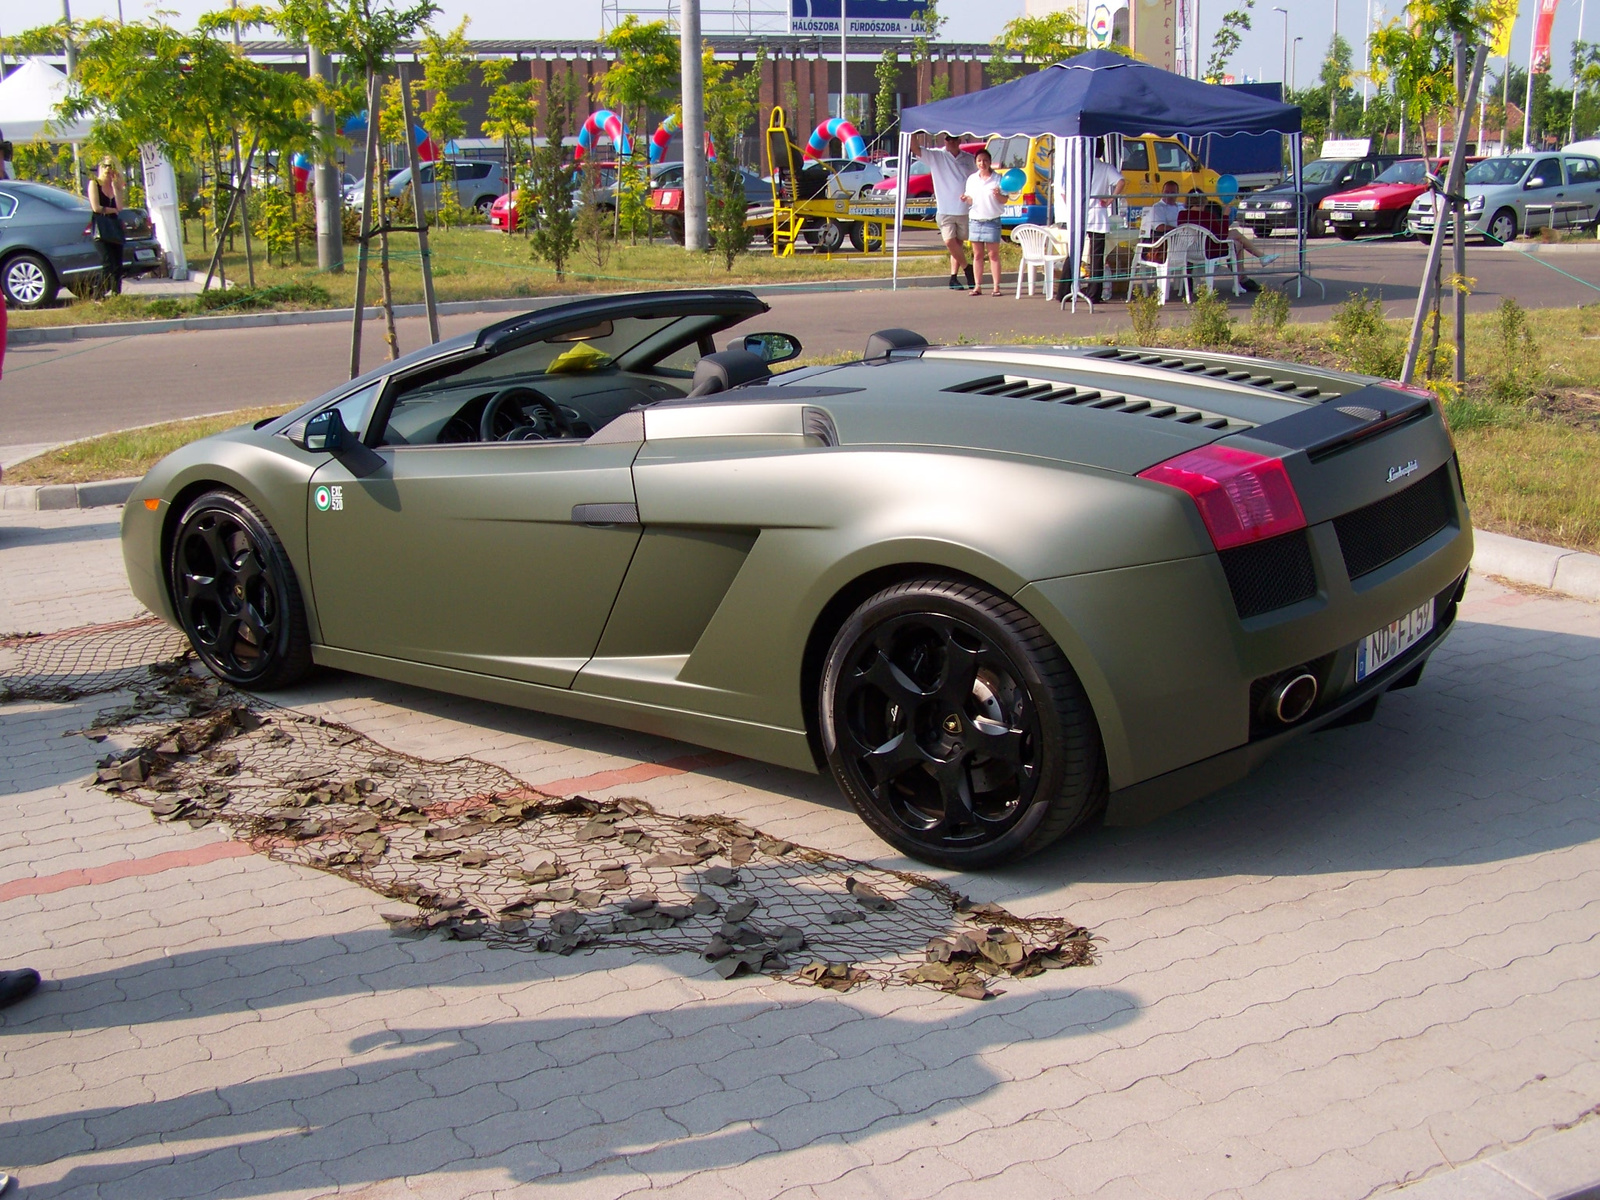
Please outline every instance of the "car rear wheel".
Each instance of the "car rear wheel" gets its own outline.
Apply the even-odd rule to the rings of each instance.
[[[1511,208],[1502,208],[1496,212],[1486,227],[1487,240],[1491,244],[1505,244],[1515,240],[1518,234],[1516,215]]]
[[[22,252],[7,259],[0,269],[0,288],[9,306],[22,309],[34,309],[48,306],[54,302],[59,290],[59,282],[48,260],[33,252]]]
[[[261,690],[281,688],[297,682],[311,667],[310,640],[303,601],[289,558],[268,522],[252,504],[234,492],[218,490],[203,494],[184,511],[173,544],[169,575],[172,600],[180,623],[198,656],[214,674],[233,685]]]
[[[835,637],[825,661],[820,691],[820,729],[827,760],[843,792],[869,827],[892,846],[925,862],[960,869],[980,869],[1024,858],[1104,813],[1106,786],[1100,737],[1084,689],[1062,653],[1032,617],[1009,600],[970,583],[928,577],[898,584],[876,593],[857,608]]]
[[[481,196],[475,202],[474,207],[480,216],[487,219],[491,211],[496,198],[493,196]]]

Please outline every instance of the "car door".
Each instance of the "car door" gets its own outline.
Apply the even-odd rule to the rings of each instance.
[[[1523,210],[1522,227],[1529,232],[1552,224],[1554,208],[1561,203],[1565,187],[1560,158],[1553,156],[1538,159],[1523,184],[1519,202]]]
[[[1569,221],[1575,224],[1593,221],[1600,210],[1600,161],[1588,156],[1565,157],[1566,181],[1566,201],[1569,207]]]

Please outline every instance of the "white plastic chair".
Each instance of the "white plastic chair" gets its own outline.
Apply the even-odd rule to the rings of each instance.
[[[1040,225],[1025,224],[1012,229],[1011,236],[1022,250],[1022,261],[1017,273],[1016,298],[1021,299],[1025,271],[1029,298],[1034,295],[1034,278],[1036,270],[1042,269],[1044,277],[1044,294],[1047,299],[1053,296],[1054,265],[1066,262],[1066,255],[1057,252],[1052,231]]]
[[[1237,298],[1243,294],[1237,248],[1231,238],[1219,237],[1210,230],[1198,225],[1204,235],[1201,244],[1200,252],[1204,260],[1207,286],[1215,290],[1214,276],[1220,266],[1225,266],[1232,283],[1234,294]],[[1213,244],[1224,247],[1225,253],[1214,257],[1205,253]]]
[[[1206,231],[1193,223],[1178,226],[1153,242],[1141,242],[1137,244],[1133,267],[1133,276],[1136,283],[1141,269],[1148,271],[1159,286],[1159,303],[1165,305],[1169,299],[1170,285],[1175,275],[1182,284],[1186,301],[1192,298],[1189,275],[1190,265],[1201,258],[1201,247]],[[1158,259],[1155,252],[1164,249],[1164,254]]]

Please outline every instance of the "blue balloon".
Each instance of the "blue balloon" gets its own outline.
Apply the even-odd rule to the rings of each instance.
[[[1238,193],[1238,181],[1232,174],[1224,174],[1219,177],[1216,185],[1219,196],[1225,201],[1232,200]]]
[[[1027,173],[1020,168],[1011,168],[1002,175],[1000,185],[1003,192],[1012,193],[1021,191],[1027,185]]]

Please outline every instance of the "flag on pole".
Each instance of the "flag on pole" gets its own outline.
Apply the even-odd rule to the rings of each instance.
[[[1517,6],[1510,6],[1506,14],[1496,26],[1489,54],[1493,57],[1509,58],[1510,46],[1513,29],[1517,15]]]
[[[1532,50],[1532,73],[1547,73],[1550,68],[1550,46],[1553,24],[1559,0],[1540,0],[1535,21]]]

